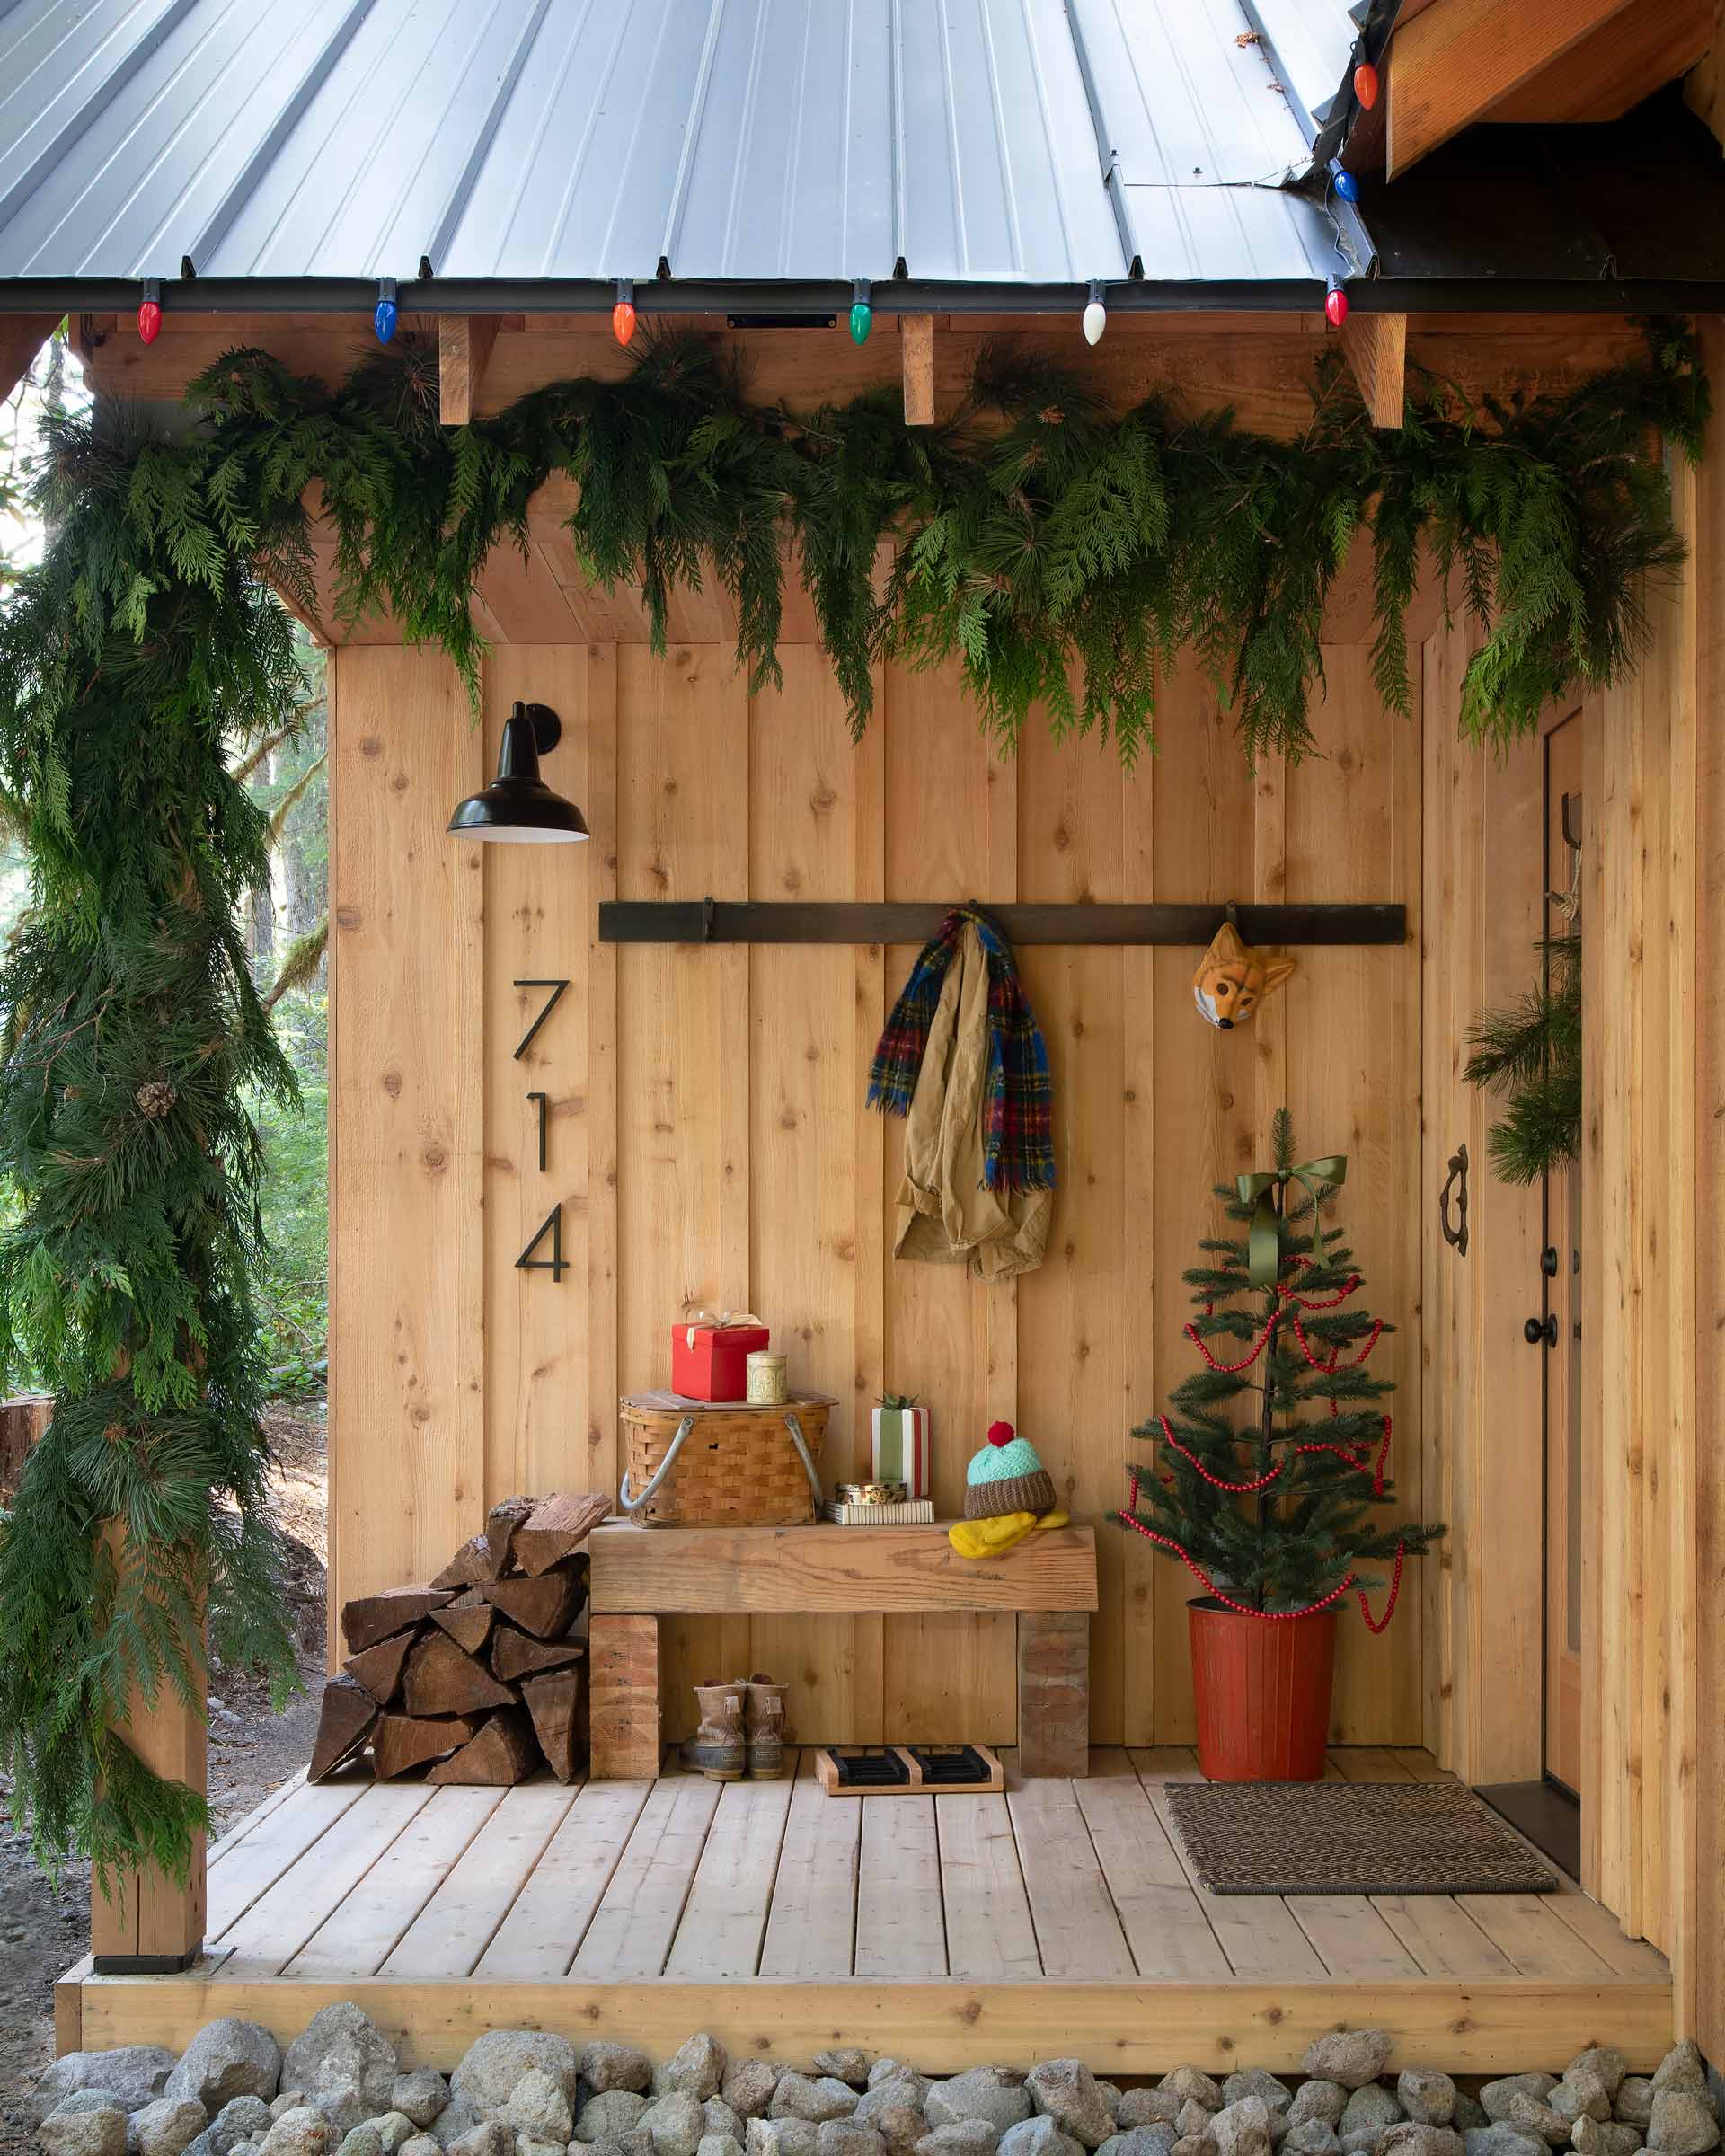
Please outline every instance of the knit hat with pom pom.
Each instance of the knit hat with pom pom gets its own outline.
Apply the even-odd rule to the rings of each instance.
[[[1015,1435],[1012,1424],[999,1420],[990,1426],[986,1444],[971,1458],[967,1470],[966,1518],[986,1518],[1022,1512],[1039,1515],[1056,1507],[1057,1497],[1052,1480],[1029,1441]]]

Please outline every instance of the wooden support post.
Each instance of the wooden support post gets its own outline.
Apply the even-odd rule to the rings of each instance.
[[[904,416],[908,425],[932,425],[935,416],[933,334],[933,314],[906,314],[900,318]]]
[[[1018,1770],[1023,1777],[1084,1777],[1088,1774],[1090,1619],[1086,1612],[1022,1612],[1017,1631]]]
[[[106,1886],[93,1878],[91,1942],[96,1975],[172,1973],[187,1969],[202,1952],[206,1917],[207,1851],[204,1835],[196,1836],[189,1873],[181,1882],[152,1865],[107,1877]],[[207,1729],[201,1701],[189,1706],[164,1676],[152,1705],[134,1696],[116,1733],[153,1772],[202,1794],[207,1789]],[[123,1529],[111,1522],[102,1533],[117,1564],[124,1566]],[[200,1629],[192,1648],[201,1694],[205,1645]]]
[[[60,318],[57,314],[10,316],[0,318],[0,401],[9,401],[40,349],[54,331]]]
[[[46,1430],[50,1420],[54,1403],[50,1395],[27,1393],[0,1401],[0,1503],[8,1503],[15,1497],[30,1452]]]
[[[439,318],[439,420],[446,426],[467,425],[474,417],[483,377],[501,322],[498,316],[447,317]]]
[[[596,1611],[590,1618],[589,1649],[590,1776],[594,1780],[650,1779],[658,1775],[661,1745],[659,1622],[654,1615],[602,1614]]]
[[[1342,349],[1375,427],[1400,428],[1404,415],[1407,320],[1404,314],[1354,312],[1350,313],[1341,330]]]

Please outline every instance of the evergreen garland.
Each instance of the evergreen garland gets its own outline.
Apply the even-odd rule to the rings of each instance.
[[[0,1381],[27,1366],[57,1395],[57,1414],[0,1528],[0,1759],[43,1861],[75,1845],[110,1867],[186,1861],[202,1800],[149,1774],[111,1728],[132,1694],[201,1696],[193,1630],[204,1606],[221,1654],[293,1681],[263,1497],[262,1384],[247,1281],[259,1256],[258,1149],[247,1094],[293,1085],[248,976],[236,921],[266,862],[266,825],[228,771],[231,755],[292,724],[300,693],[287,622],[262,584],[315,605],[310,489],[333,532],[341,619],[386,607],[408,640],[444,648],[477,702],[482,649],[469,597],[494,543],[527,544],[530,497],[553,473],[579,484],[569,529],[592,575],[641,584],[660,649],[671,588],[715,576],[738,608],[739,660],[756,686],[775,678],[786,541],[860,733],[879,661],[958,659],[986,726],[1008,747],[1038,706],[1059,732],[1109,731],[1127,763],[1153,743],[1157,668],[1190,645],[1231,708],[1247,753],[1307,751],[1324,599],[1358,530],[1376,550],[1376,682],[1392,711],[1412,708],[1403,614],[1428,547],[1486,636],[1464,683],[1464,724],[1496,740],[1526,730],[1565,682],[1616,679],[1646,635],[1639,580],[1679,558],[1658,436],[1698,455],[1710,395],[1687,331],[1650,325],[1645,356],[1561,394],[1480,411],[1417,371],[1402,429],[1375,429],[1339,364],[1319,370],[1305,436],[1279,443],[1154,400],[1113,417],[1077,375],[998,347],[985,355],[962,409],[940,428],[907,427],[894,389],[805,414],[750,402],[739,363],[694,334],[648,341],[624,380],[560,383],[459,430],[438,425],[435,354],[402,343],[332,391],[252,350],[229,353],[191,391],[205,424],[179,444],[128,444],[60,420],[40,498],[53,536],[0,615],[0,810],[28,837],[33,906],[1,964],[0,1167],[24,1208],[0,1244]],[[1341,1482],[1309,1493],[1354,1555],[1381,1556],[1384,1533],[1347,1528]],[[1315,1389],[1277,1362],[1278,1400]],[[1258,1591],[1298,1588],[1267,1556]],[[124,1523],[123,1557],[98,1530]]]
[[[1488,1151],[1492,1166],[1502,1180],[1529,1186],[1579,1155],[1582,1121],[1582,976],[1580,939],[1577,934],[1549,938],[1541,947],[1546,961],[1543,976],[1517,1005],[1481,1013],[1467,1038],[1473,1052],[1464,1069],[1464,1080],[1505,1098],[1505,1113],[1488,1133]]]

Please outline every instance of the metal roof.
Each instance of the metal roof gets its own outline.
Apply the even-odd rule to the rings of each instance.
[[[1273,0],[1282,22],[1263,38],[1250,0],[13,0],[0,5],[0,278],[57,281],[174,278],[188,257],[200,279],[412,279],[424,256],[439,280],[650,280],[663,262],[675,280],[887,280],[898,262],[917,283],[1060,285],[1128,277],[1136,256],[1149,280],[1240,284],[1364,270],[1370,248],[1358,220],[1285,183],[1307,172],[1309,128],[1274,68],[1285,38],[1307,104],[1354,32],[1340,0]]]

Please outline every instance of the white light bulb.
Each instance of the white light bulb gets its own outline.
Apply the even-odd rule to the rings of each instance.
[[[1105,330],[1107,319],[1106,309],[1101,300],[1092,298],[1084,307],[1082,318],[1083,332],[1088,343],[1093,347],[1099,342]]]

